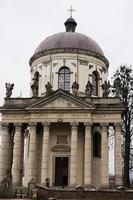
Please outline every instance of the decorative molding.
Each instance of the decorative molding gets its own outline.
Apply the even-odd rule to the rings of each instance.
[[[106,73],[106,69],[103,67],[102,66],[102,70],[105,74]]]
[[[60,144],[56,144],[58,145],[55,145],[50,149],[54,152],[70,152],[71,150],[70,146],[68,145]]]
[[[105,56],[102,55],[95,52],[92,52],[87,50],[77,49],[70,48],[66,49],[68,48],[62,49],[63,48],[59,49],[46,50],[42,52],[40,52],[36,54],[34,54],[31,58],[29,62],[30,65],[32,65],[33,61],[37,60],[39,58],[46,55],[58,53],[76,53],[83,54],[87,55],[92,56],[102,61],[106,64],[106,65],[108,69],[109,63]]]
[[[94,67],[93,65],[89,65],[89,69],[90,69]]]
[[[102,74],[103,73],[103,69],[99,68],[100,73]]]
[[[46,61],[42,61],[42,64],[47,67],[48,64],[50,64],[50,60]]]
[[[79,59],[80,66],[81,65],[83,65],[88,66],[89,62],[90,61],[84,60]]]
[[[66,59],[63,59],[63,65],[66,66]]]
[[[59,64],[57,63],[53,63],[53,67],[54,67]]]
[[[76,64],[74,63],[70,63],[75,67],[76,67]]]

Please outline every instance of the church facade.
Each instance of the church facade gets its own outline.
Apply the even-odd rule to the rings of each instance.
[[[108,148],[108,135],[109,127],[113,127],[115,135],[115,182],[116,186],[122,185],[121,134],[121,115],[123,108],[119,98],[112,97],[108,97],[108,89],[107,76],[109,64],[102,50],[96,42],[87,36],[83,34],[75,32],[77,22],[71,17],[65,22],[66,32],[57,33],[45,39],[38,47],[30,60],[31,78],[31,97],[27,98],[11,98],[11,89],[7,87],[7,93],[4,104],[0,109],[2,116],[2,139],[0,161],[0,184],[7,180],[11,182],[15,186],[27,185],[31,181],[48,186],[57,187],[75,187],[79,185],[85,187],[93,187],[98,188],[105,187],[109,187],[109,172],[108,167],[109,163]]]

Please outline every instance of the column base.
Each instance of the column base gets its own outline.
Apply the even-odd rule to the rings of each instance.
[[[100,188],[100,190],[108,190],[109,189],[109,185],[102,185]]]
[[[120,175],[116,175],[115,178],[115,186],[118,187],[123,185],[122,182],[122,177]]]
[[[87,190],[95,190],[95,187],[91,185],[86,185],[88,184],[84,185],[84,188]]]

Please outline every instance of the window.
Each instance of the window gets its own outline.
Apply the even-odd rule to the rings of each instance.
[[[96,157],[101,157],[101,135],[98,133],[94,133],[93,136],[93,156]]]
[[[58,77],[58,88],[60,88],[66,91],[70,91],[70,72],[69,68],[65,67],[63,67],[59,70]]]
[[[92,94],[96,96],[98,96],[98,73],[96,71],[92,73],[92,88],[93,86]]]

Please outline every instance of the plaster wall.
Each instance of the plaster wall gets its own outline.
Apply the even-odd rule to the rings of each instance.
[[[39,96],[40,96],[44,95],[46,91],[45,86],[49,81],[52,85],[54,90],[58,90],[58,73],[60,68],[64,66],[68,67],[70,69],[71,75],[70,85],[72,86],[73,82],[76,81],[79,83],[79,91],[80,93],[84,93],[87,82],[89,79],[92,83],[92,72],[97,71],[99,75],[99,96],[102,96],[102,92],[101,85],[107,78],[107,68],[105,64],[105,63],[98,59],[91,56],[81,54],[77,55],[76,53],[60,53],[56,54],[52,54],[51,56],[47,55],[40,58],[39,58],[32,63],[31,68],[31,85],[33,82],[33,77],[35,72],[38,71],[40,76],[39,79]],[[72,92],[72,90],[69,91]]]

